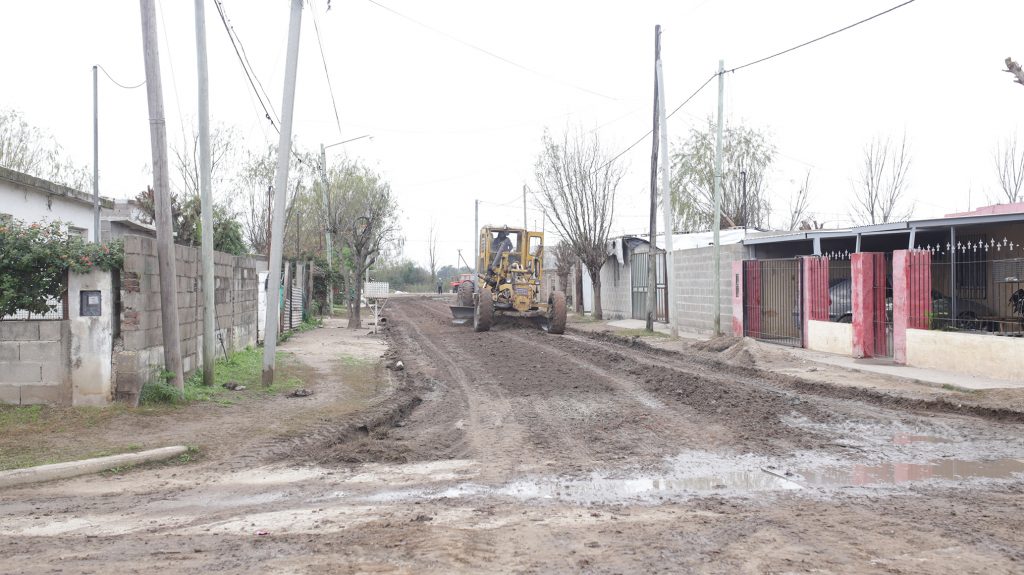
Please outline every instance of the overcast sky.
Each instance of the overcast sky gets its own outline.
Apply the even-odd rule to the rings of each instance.
[[[347,153],[382,172],[398,194],[406,237],[405,256],[425,264],[428,229],[433,221],[441,231],[441,262],[455,264],[457,248],[472,253],[474,199],[481,199],[481,223],[522,223],[522,184],[533,184],[533,168],[545,126],[558,133],[570,124],[597,130],[607,150],[617,154],[651,128],[654,26],[661,23],[668,106],[673,109],[715,72],[720,58],[728,69],[774,53],[899,4],[900,0],[821,1],[807,0],[552,1],[488,2],[481,1],[345,0],[315,0],[304,9],[294,133],[298,146],[307,150],[369,133],[374,136],[329,149],[329,161]],[[931,217],[982,205],[999,194],[991,155],[997,140],[1011,136],[1024,122],[1024,88],[1001,69],[1007,55],[1024,62],[1024,2],[1017,0],[919,0],[880,18],[807,47],[725,76],[726,119],[767,131],[779,151],[768,186],[776,205],[783,208],[807,170],[811,170],[811,210],[831,227],[848,224],[851,192],[865,145],[873,136],[907,136],[913,155],[908,191],[916,204],[915,217]],[[92,163],[92,65],[100,64],[119,82],[133,86],[144,79],[138,2],[133,0],[17,2],[5,0],[0,48],[4,62],[0,107],[20,110],[29,122],[50,132],[78,164]],[[101,73],[99,86],[101,195],[118,198],[132,197],[149,183],[150,146],[145,89],[120,89]],[[237,127],[246,147],[257,149],[278,141],[245,77],[212,1],[206,5],[213,123]],[[157,1],[168,136],[178,146],[197,110],[193,1]],[[222,0],[258,78],[280,114],[289,8],[287,0]],[[650,140],[623,155],[629,174],[619,190],[614,233],[640,233],[646,227]],[[715,112],[717,92],[714,81],[668,122],[673,143]],[[314,28],[317,19],[340,121],[338,127]],[[541,226],[541,214],[529,201],[528,220]]]

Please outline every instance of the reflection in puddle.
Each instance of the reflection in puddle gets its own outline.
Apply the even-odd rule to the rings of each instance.
[[[649,499],[684,495],[696,492],[709,492],[725,490],[740,491],[755,491],[800,489],[799,485],[791,481],[759,470],[748,472],[731,472],[702,477],[668,477],[664,478],[648,477],[617,479],[594,476],[588,479],[544,479],[516,481],[499,490],[500,494],[523,499],[555,499],[583,503],[603,503],[627,499]]]
[[[801,471],[802,478],[797,480],[803,485],[828,487],[902,483],[910,481],[931,480],[961,480],[973,478],[1005,479],[1017,473],[1024,473],[1024,461],[1015,459],[1003,459],[990,461],[941,460],[922,464],[912,463],[896,463],[892,462],[874,465],[856,464],[849,467],[827,467],[819,469]]]

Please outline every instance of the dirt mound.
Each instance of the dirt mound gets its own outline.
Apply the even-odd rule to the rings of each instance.
[[[730,336],[722,336],[692,344],[690,349],[711,354],[716,354],[718,359],[732,365],[754,367],[758,365],[756,345],[748,339]]]

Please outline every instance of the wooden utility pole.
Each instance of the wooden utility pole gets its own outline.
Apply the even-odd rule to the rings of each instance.
[[[157,229],[157,249],[161,299],[161,317],[165,370],[173,372],[174,387],[183,392],[184,385],[182,361],[180,347],[174,249],[167,155],[166,129],[163,104],[154,0],[140,0],[141,18],[152,152],[154,197]]]
[[[658,85],[659,111],[660,123],[661,162],[663,225],[665,236],[666,264],[666,295],[668,306],[668,320],[671,327],[670,331],[673,337],[678,337],[678,328],[673,281],[674,262],[673,257],[673,234],[674,230],[671,203],[670,174],[671,158],[669,152],[667,129],[666,104],[663,67],[662,61],[659,57],[656,63]]]
[[[195,0],[195,16],[198,82],[198,112],[200,160],[201,238],[202,286],[204,312],[203,317],[203,384],[211,387],[214,383],[215,336],[216,324],[213,202],[212,197],[209,113],[209,84],[206,39],[204,0]]]
[[[713,302],[714,333],[716,337],[722,335],[721,326],[721,279],[720,228],[722,185],[722,160],[724,113],[724,61],[720,59],[718,77],[718,118],[715,163],[714,185],[714,222],[713,227],[714,265],[712,282]]]
[[[265,387],[273,384],[276,361],[276,348],[278,333],[278,314],[270,311],[269,306],[278,304],[281,279],[284,223],[289,165],[289,159],[291,152],[291,135],[302,10],[303,0],[291,0],[291,8],[280,134],[278,164],[275,183],[267,296],[268,310],[266,317],[266,332],[262,371],[262,382]]]
[[[655,77],[654,94],[650,188],[649,235],[650,240],[649,247],[647,279],[648,283],[646,323],[646,331],[653,331],[653,325],[657,312],[656,284],[657,280],[657,244],[656,240],[658,168],[659,136],[659,122],[660,118],[659,97],[657,74],[657,64],[660,58],[660,40],[661,28],[659,24],[655,26]]]

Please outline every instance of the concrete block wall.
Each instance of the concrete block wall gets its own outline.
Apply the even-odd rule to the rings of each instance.
[[[710,247],[674,251],[672,261],[673,271],[670,284],[675,296],[675,310],[670,310],[670,314],[674,313],[680,330],[684,331],[709,334],[714,331],[714,288],[720,291],[720,305],[721,327],[723,333],[729,333],[733,314],[733,269],[732,262],[748,258],[748,248],[739,244],[721,246],[720,263],[720,275],[717,282],[713,282],[714,248]]]
[[[69,321],[0,321],[0,403],[22,405],[46,403],[67,404],[71,403],[71,385],[69,351],[71,339]]]
[[[608,258],[600,273],[601,281],[601,293],[603,318],[609,320],[629,319],[632,315],[631,268],[629,263],[622,265],[614,258]]]
[[[114,353],[116,398],[134,403],[143,384],[154,379],[163,366],[163,344],[161,327],[160,290],[155,238],[133,235],[124,237],[125,255],[121,281],[121,340]],[[215,295],[217,334],[223,338],[223,347],[230,353],[256,344],[257,271],[266,268],[265,262],[255,258],[239,257],[217,252],[215,256]],[[179,327],[184,375],[187,379],[202,364],[202,339],[203,303],[200,249],[175,245],[176,269],[176,283],[179,311]],[[215,347],[218,356],[223,355],[221,343],[217,340]]]

